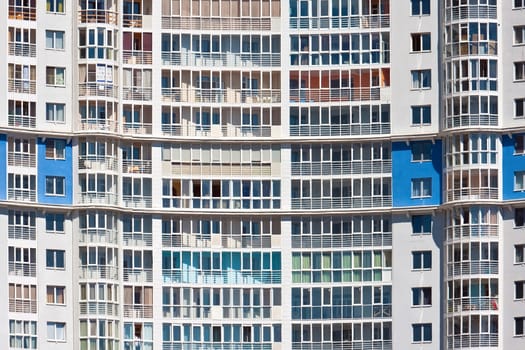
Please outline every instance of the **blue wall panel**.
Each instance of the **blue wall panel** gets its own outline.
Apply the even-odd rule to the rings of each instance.
[[[442,166],[442,150],[441,141],[436,141],[432,146],[431,160],[420,162],[412,162],[412,155],[411,146],[405,142],[396,142],[392,143],[392,185],[393,207],[404,207],[415,206],[438,205],[442,203],[442,186],[441,182]],[[431,178],[432,183],[431,196],[424,198],[411,198],[412,186],[412,180],[417,178]]]
[[[38,165],[38,178],[37,182],[38,194],[38,202],[49,204],[72,204],[73,198],[72,157],[72,147],[71,143],[66,143],[65,154],[65,159],[46,159],[46,151],[45,142],[40,138],[37,145]],[[65,196],[58,196],[46,195],[46,176],[61,176],[65,177]]]
[[[6,200],[7,174],[7,150],[6,148],[7,144],[6,139],[6,135],[0,135],[0,200]]]
[[[515,154],[514,147],[515,142],[514,137],[518,135],[512,135],[512,138],[506,135],[502,137],[502,172],[501,172],[503,188],[502,195],[503,193],[503,200],[525,199],[525,191],[514,191],[514,172],[519,171],[525,171],[525,154]]]

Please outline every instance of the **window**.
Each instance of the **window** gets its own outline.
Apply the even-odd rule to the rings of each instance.
[[[420,198],[431,197],[431,178],[415,178],[417,179],[412,179],[412,195],[411,193],[412,198]]]
[[[413,33],[411,34],[412,46],[412,52],[421,52],[430,51],[431,49],[431,34],[429,33]]]
[[[412,230],[413,234],[429,234],[431,233],[432,225],[432,216],[430,215],[413,215],[412,218]]]
[[[412,325],[413,333],[413,342],[417,343],[426,342],[431,342],[432,340],[432,324],[428,323],[424,323],[426,324],[414,324]]]
[[[46,176],[46,195],[60,196],[64,196],[65,194],[65,178],[60,176]]]
[[[58,31],[46,30],[46,49],[64,50],[64,34],[66,34],[62,31]]]
[[[525,8],[525,0],[514,0],[514,4],[513,8],[517,9],[524,8]]]
[[[514,282],[515,286],[515,299],[519,300],[523,300],[525,296],[524,294],[525,284],[525,280],[519,280],[521,281],[516,281]]]
[[[412,254],[413,259],[412,268],[414,270],[427,270],[432,268],[432,252],[430,251],[413,251]]]
[[[56,13],[64,13],[64,0],[46,0],[46,10],[47,12]]]
[[[46,142],[46,159],[65,159],[65,144],[66,144],[65,140],[47,139]]]
[[[416,288],[412,288],[412,306],[431,306],[432,304],[432,291],[431,287],[418,287]]]
[[[520,81],[525,80],[525,61],[521,62],[518,62],[514,63],[515,71],[515,79],[516,81]]]
[[[517,171],[519,172],[514,172],[514,191],[524,191],[525,189],[525,171]]]
[[[431,70],[426,69],[428,70],[417,70],[411,71],[412,79],[412,89],[427,89],[431,88]]]
[[[48,250],[50,249],[46,250],[46,267],[52,269],[64,269],[65,267],[65,251],[61,250]]]
[[[431,106],[429,105],[423,105],[421,106],[413,106],[411,107],[412,111],[412,125],[430,125],[431,123]]]
[[[64,80],[65,72],[65,68],[59,67],[47,67],[46,70],[46,84],[52,86],[65,86],[65,78]]]
[[[59,122],[64,122],[65,120],[65,104],[55,103],[46,103],[46,121]]]
[[[525,117],[525,98],[519,98],[514,100],[515,106],[515,116],[516,118]]]
[[[46,232],[51,233],[64,233],[64,215],[60,214],[46,213],[45,219],[46,223]]]
[[[411,0],[411,15],[414,16],[426,15],[430,15],[430,0]]]
[[[423,142],[412,142],[411,144],[412,162],[418,162],[429,161],[431,160],[432,148],[432,142],[428,142],[427,141]]]
[[[515,335],[518,336],[523,336],[525,335],[524,328],[525,321],[525,317],[516,317],[514,318],[515,322]]]
[[[520,245],[515,245],[515,262],[516,264],[525,263],[525,244],[518,244]]]
[[[65,305],[65,287],[63,286],[47,286],[47,303],[50,304],[56,304]]]
[[[65,323],[59,322],[48,322],[47,325],[47,340],[50,341],[61,342],[66,340],[65,335]]]

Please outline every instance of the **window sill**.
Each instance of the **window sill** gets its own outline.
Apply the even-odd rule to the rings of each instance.
[[[411,91],[425,91],[430,90],[433,88],[431,87],[422,87],[420,88],[411,88]]]
[[[430,308],[432,307],[431,303],[430,305],[411,305],[411,308],[414,309],[421,309]]]
[[[429,123],[422,123],[420,124],[411,124],[410,126],[415,128],[416,127],[420,127],[418,128],[423,127],[430,126],[433,124]]]
[[[53,15],[58,15],[65,16],[66,14],[66,12],[65,11],[61,12],[46,11],[46,14]]]
[[[413,196],[410,198],[414,200],[419,199],[425,199],[432,198],[431,194],[430,196],[425,196],[413,197]]]
[[[55,194],[45,193],[45,196],[52,197],[65,197],[65,194]]]
[[[417,163],[415,164],[422,163],[430,163],[431,161],[431,159],[426,159],[424,160],[411,160],[411,163]]]
[[[430,53],[433,51],[431,50],[422,50],[420,51],[410,51],[409,54],[415,54]]]
[[[55,158],[47,157],[44,159],[49,160],[55,161],[60,160],[64,161],[67,159],[63,158]]]

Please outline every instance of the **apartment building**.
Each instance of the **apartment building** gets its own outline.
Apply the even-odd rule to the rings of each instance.
[[[150,350],[207,349],[271,350],[372,349],[521,349],[525,342],[525,0],[409,0],[394,2],[387,0],[5,0],[0,20],[4,41],[0,41],[0,97],[0,159],[0,261],[4,261],[0,283],[0,348],[11,349]]]

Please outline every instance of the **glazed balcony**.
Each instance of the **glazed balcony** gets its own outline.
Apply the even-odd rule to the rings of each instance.
[[[162,101],[167,102],[196,103],[225,103],[232,104],[247,103],[268,104],[281,102],[281,89],[275,89],[246,90],[236,89],[203,89],[189,88],[185,89],[175,88],[162,88]]]
[[[24,6],[22,6],[23,1],[9,0],[8,14],[8,18],[11,19],[17,20],[36,21],[36,0],[26,1]]]
[[[123,195],[122,198],[123,205],[128,208],[152,208],[152,196],[140,195]]]
[[[147,18],[150,25],[151,25],[151,14],[152,0],[125,0],[123,3],[123,27],[128,28],[142,28],[144,20]]]
[[[116,25],[118,22],[118,12],[109,10],[89,9],[82,9],[78,11],[78,24],[93,24],[91,23],[99,24],[109,24]]]
[[[292,248],[339,248],[362,247],[385,246],[392,246],[392,233],[376,233],[374,234],[344,235],[321,235],[317,234],[307,235],[293,236],[292,243]]]
[[[80,311],[80,315],[92,315],[119,316],[119,305],[115,303],[106,302],[88,301],[79,301]]]
[[[371,15],[356,15],[336,17],[321,18],[315,17],[290,18],[289,23],[290,29],[369,29],[390,28],[390,14],[373,14]]]
[[[36,190],[26,189],[25,189],[8,188],[8,200],[22,201],[26,201],[35,202],[36,200]]]
[[[118,98],[118,87],[117,85],[105,83],[88,82],[86,83],[82,83],[78,84],[79,94],[80,97],[90,97],[94,96],[99,97]]]
[[[12,127],[27,128],[35,128],[36,126],[36,116],[22,115],[16,115],[8,114],[8,125]]]
[[[130,160],[126,159],[122,161],[122,169],[123,173],[132,174],[151,174],[152,172],[152,161],[150,160]]]
[[[448,263],[447,270],[447,274],[448,278],[459,277],[463,275],[477,275],[498,274],[499,270],[499,266],[498,261],[466,261],[464,262],[460,262]]]
[[[37,311],[37,304],[36,297],[35,295],[35,300],[31,300],[25,299],[27,300],[15,299],[9,299],[9,312],[26,313],[36,313]]]
[[[84,118],[80,120],[80,131],[87,131],[110,132],[115,133],[119,132],[118,124],[116,120],[102,119],[89,119],[91,118],[85,119]]]
[[[151,51],[137,51],[123,50],[123,63],[125,64],[136,65],[138,64],[143,65],[151,65],[152,63],[152,56],[153,56]]]
[[[129,318],[152,318],[153,316],[153,306],[151,305],[126,304],[125,304],[124,303],[123,309],[124,307],[123,315],[124,317]]]
[[[27,43],[13,42],[9,42],[8,45],[8,54],[13,56],[32,57],[36,57],[36,44]]]
[[[12,276],[34,277],[36,277],[36,263],[29,263],[15,262],[9,261],[8,264],[8,274]]]
[[[272,28],[272,18],[263,18],[247,17],[243,18],[237,17],[201,17],[179,16],[175,17],[167,16],[162,16],[161,23],[162,29],[189,30],[222,31],[270,31]]]
[[[490,297],[477,297],[452,299],[447,300],[447,312],[450,313],[469,311],[489,311],[498,310],[498,297]]]
[[[245,67],[255,68],[264,67],[280,67],[281,63],[281,57],[280,53],[223,53],[192,53],[170,52],[162,52],[162,64],[166,66],[176,66],[215,67],[236,67],[234,68]]]
[[[36,238],[36,228],[34,227],[22,226],[17,226],[9,225],[8,228],[8,238],[11,239],[33,240],[37,239]]]
[[[291,166],[292,168],[292,176],[308,176],[331,175],[369,174],[387,173],[391,173],[392,169],[392,164],[391,160],[378,160],[376,161],[361,161],[331,162],[292,162]]]
[[[499,197],[499,188],[463,188],[461,189],[454,189],[446,191],[446,195],[447,201],[451,201],[476,200],[497,200]]]
[[[291,203],[292,209],[312,210],[331,209],[371,208],[392,207],[392,195],[386,195],[385,196],[369,197],[352,197],[330,198],[292,198]]]
[[[15,166],[26,167],[35,168],[36,166],[36,154],[26,153],[25,153],[8,152],[8,165],[11,166]]]
[[[130,282],[149,283],[153,282],[153,270],[150,268],[124,268],[123,271],[123,276],[124,282]]]
[[[220,271],[204,271],[192,270],[180,271],[163,269],[162,272],[164,283],[187,283],[210,284],[252,284],[256,285],[263,284],[276,284],[281,283],[281,270],[255,271],[242,271],[238,270]]]
[[[19,93],[32,94],[36,94],[36,80],[16,79],[8,79],[8,91],[10,92]]]
[[[124,232],[123,235],[123,244],[130,247],[135,246],[139,247],[148,246],[152,246],[152,235],[151,233],[147,234],[141,233],[128,233]]]
[[[362,124],[358,124],[336,125],[332,124],[320,125],[290,125],[290,136],[308,136],[306,137],[315,136],[339,136],[362,135],[378,135],[389,134],[391,130],[390,122],[386,123]]]
[[[81,192],[78,197],[79,199],[79,204],[97,204],[114,205],[118,205],[118,197],[115,193],[97,192]]]

